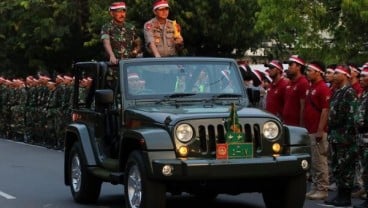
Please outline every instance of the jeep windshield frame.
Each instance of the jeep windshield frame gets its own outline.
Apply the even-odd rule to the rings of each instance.
[[[136,103],[141,102],[143,103],[152,101],[158,103],[175,100],[173,101],[205,101],[217,99],[240,99],[246,97],[246,93],[244,87],[238,67],[235,61],[231,59],[217,58],[205,58],[184,57],[180,58],[155,58],[133,59],[120,62],[120,70],[121,90],[126,102],[133,101]],[[223,96],[225,94],[228,96]]]

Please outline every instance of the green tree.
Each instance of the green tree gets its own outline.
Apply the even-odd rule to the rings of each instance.
[[[361,26],[366,24],[367,20],[367,1],[335,0],[321,0],[317,1],[301,0],[296,1],[292,0],[257,0],[261,9],[257,14],[256,31],[265,33],[265,40],[272,40],[276,46],[269,51],[271,57],[275,56],[285,58],[292,53],[296,53],[304,57],[308,60],[316,59],[320,59],[328,63],[344,63],[352,60],[356,62],[362,62],[367,51],[366,47],[367,41],[367,29]]]
[[[2,23],[0,30],[0,38],[2,38],[3,50],[0,54],[1,61],[0,66],[2,70],[11,70],[13,75],[24,73],[25,69],[30,74],[40,70],[48,70],[51,74],[55,71],[64,72],[71,66],[74,60],[84,59],[88,59],[90,55],[90,47],[83,44],[90,39],[91,34],[88,30],[89,14],[89,0],[34,0],[30,1],[22,0],[14,0],[12,1],[0,2],[0,19]]]

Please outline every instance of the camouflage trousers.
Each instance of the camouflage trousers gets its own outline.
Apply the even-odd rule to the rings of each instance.
[[[55,108],[49,108],[47,114],[46,134],[46,142],[47,144],[57,148],[61,148],[60,140],[61,122],[60,116],[61,116],[59,109]]]
[[[2,110],[0,118],[0,132],[6,137],[8,136],[10,131],[10,127],[11,113],[10,106],[4,106],[2,109]]]
[[[363,185],[365,190],[368,190],[368,142],[362,140],[368,140],[368,134],[364,135],[365,134],[359,134],[358,137],[358,153],[359,161],[361,162],[361,166],[362,170],[361,169],[362,174],[361,176],[363,181]]]
[[[35,139],[35,124],[36,120],[35,115],[36,114],[35,107],[27,107],[25,111],[25,129],[27,137],[31,140]]]
[[[22,106],[18,105],[11,107],[11,112],[10,129],[11,133],[13,137],[20,137],[16,139],[22,139],[23,141],[23,138],[25,131],[24,109]]]
[[[5,134],[5,121],[3,112],[3,108],[0,108],[0,112],[2,116],[0,116],[0,136],[4,136]]]
[[[331,146],[331,163],[332,173],[335,178],[337,186],[340,188],[351,189],[353,188],[355,172],[355,167],[357,156],[357,148],[356,144],[346,144],[332,143]]]

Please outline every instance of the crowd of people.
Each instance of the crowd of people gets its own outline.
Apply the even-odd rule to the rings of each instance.
[[[327,66],[319,60],[307,62],[297,55],[293,55],[287,60],[288,68],[284,69],[282,62],[278,60],[273,60],[266,64],[268,68],[265,72],[250,68],[245,62],[239,62],[239,68],[242,74],[245,88],[256,88],[260,89],[262,99],[256,102],[251,102],[254,107],[261,108],[277,116],[287,125],[305,127],[310,135],[312,166],[311,172],[312,186],[306,197],[312,200],[325,200],[325,204],[337,207],[351,206],[351,197],[355,183],[363,181],[360,188],[365,191],[368,187],[368,63],[360,67],[354,64],[332,64]],[[66,124],[71,120],[72,89],[73,77],[58,75],[52,81],[48,75],[39,75],[35,77],[29,75],[25,80],[0,78],[0,133],[2,137],[46,145],[55,148],[63,148],[63,130]],[[133,58],[141,56],[162,57],[167,56],[177,56],[184,44],[184,40],[180,32],[181,28],[177,22],[168,19],[169,11],[169,3],[165,0],[158,0],[153,3],[152,10],[155,16],[143,25],[144,41],[140,39],[133,24],[126,22],[126,14],[127,6],[125,2],[115,2],[110,5],[109,10],[112,20],[101,27],[101,39],[109,62],[116,65],[120,59]],[[332,177],[335,181],[337,186],[337,194],[333,196],[327,196]],[[88,90],[92,80],[87,77],[80,82],[82,90]],[[129,79],[136,80],[132,83],[140,87],[144,84],[137,75],[131,74]],[[353,206],[357,208],[368,207],[368,199],[360,205]]]
[[[288,68],[284,69],[281,61],[273,60],[266,64],[267,69],[264,73],[256,69],[252,69],[243,62],[239,62],[240,69],[243,75],[245,86],[260,89],[263,93],[264,100],[255,106],[263,109],[279,117],[285,124],[290,125],[304,127],[308,130],[311,144],[311,173],[312,187],[305,197],[312,200],[325,200],[325,204],[340,207],[351,206],[351,196],[363,196],[368,188],[368,62],[359,68],[356,64],[331,64],[326,67],[324,63],[320,61],[305,62],[302,58],[293,54],[287,61]],[[328,196],[332,177],[337,187],[337,194],[333,196]],[[368,207],[368,199],[359,205],[353,207],[357,208]]]
[[[59,149],[63,148],[64,127],[71,121],[71,112],[73,83],[73,77],[66,75],[57,75],[54,81],[48,75],[41,75],[35,76],[28,76],[25,80],[21,79],[7,79],[0,76],[0,111],[2,115],[0,118],[0,137],[45,146],[52,148]],[[86,94],[92,82],[91,78],[87,77],[80,81],[81,92]]]

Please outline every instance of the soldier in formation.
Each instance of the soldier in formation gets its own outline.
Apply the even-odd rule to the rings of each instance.
[[[356,125],[357,129],[357,134],[358,156],[362,165],[362,170],[363,190],[365,193],[368,188],[368,66],[362,68],[362,70],[360,74],[360,78],[359,78],[361,86],[363,90],[361,95],[358,100],[358,108],[355,120]],[[353,207],[356,208],[368,208],[368,198],[363,203]]]
[[[45,146],[50,148],[63,149],[64,131],[65,127],[71,120],[72,88],[74,81],[72,77],[65,75],[57,75],[55,81],[46,75],[41,75],[36,78],[30,75],[24,79],[7,79],[0,76],[0,112],[4,115],[0,117],[0,137]],[[82,95],[87,94],[92,79],[87,77],[81,81]]]

